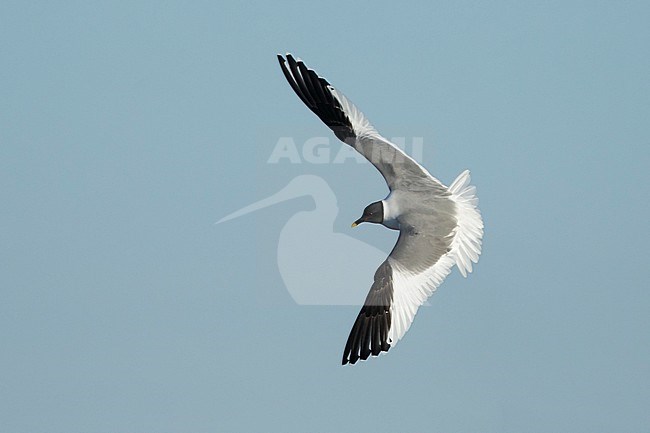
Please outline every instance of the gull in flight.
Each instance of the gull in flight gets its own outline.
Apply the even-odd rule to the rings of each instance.
[[[356,106],[340,92],[302,62],[288,53],[285,58],[278,54],[280,66],[291,87],[305,105],[329,127],[340,140],[352,147],[374,165],[384,178],[390,191],[385,199],[372,203],[365,208],[361,217],[353,223],[354,227],[364,222],[381,224],[390,229],[399,230],[398,240],[388,257],[377,269],[370,290],[349,334],[343,354],[342,364],[352,364],[387,351],[403,337],[411,325],[418,309],[445,279],[455,264],[465,278],[472,270],[472,263],[477,263],[481,250],[483,224],[474,187],[470,185],[470,171],[463,171],[449,187],[444,185],[424,168],[395,145],[380,135]]]

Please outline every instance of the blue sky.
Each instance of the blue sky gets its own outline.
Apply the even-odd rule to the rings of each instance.
[[[0,16],[0,287],[0,430],[10,432],[316,432],[372,430],[378,432],[645,432],[650,424],[650,282],[647,274],[650,206],[650,82],[649,31],[650,8],[646,2],[433,2],[354,4],[336,1],[324,3],[154,2],[4,2]],[[294,52],[351,98],[386,137],[423,138],[422,163],[447,185],[465,168],[471,169],[485,223],[484,252],[473,274],[465,280],[454,271],[421,311],[403,341],[385,356],[351,367],[340,367],[340,358],[357,306],[296,305],[283,283],[276,258],[280,231],[293,215],[315,208],[309,197],[300,197],[218,226],[213,223],[229,213],[278,191],[299,174],[315,175],[325,180],[336,196],[338,208],[333,230],[387,251],[395,235],[381,227],[348,228],[368,203],[384,197],[387,189],[372,167],[347,160],[343,163],[267,163],[280,137],[294,137],[298,147],[309,137],[328,137],[333,155],[340,149],[327,129],[300,102],[283,79],[275,54]]]

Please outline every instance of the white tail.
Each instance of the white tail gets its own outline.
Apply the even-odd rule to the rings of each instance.
[[[456,179],[449,188],[450,193],[457,206],[458,218],[458,225],[456,229],[456,234],[452,243],[451,249],[460,273],[465,277],[472,272],[472,262],[477,263],[481,252],[483,232],[484,227],[480,212],[478,208],[478,198],[476,195],[476,188],[469,184],[471,179],[469,170],[465,170]]]

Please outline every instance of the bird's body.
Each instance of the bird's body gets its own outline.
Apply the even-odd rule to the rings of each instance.
[[[480,254],[483,226],[474,187],[469,185],[469,171],[465,171],[447,188],[414,160],[378,133],[361,112],[339,91],[288,53],[285,59],[278,56],[284,75],[297,95],[335,134],[338,138],[354,148],[374,165],[383,176],[390,190],[386,199],[369,204],[353,226],[366,222],[378,223],[400,232],[398,240],[389,256],[376,271],[374,281],[347,340],[343,357],[343,364],[352,364],[387,351],[401,339],[410,326],[418,309],[437,288],[456,264],[463,277],[472,271],[472,262],[476,263]]]

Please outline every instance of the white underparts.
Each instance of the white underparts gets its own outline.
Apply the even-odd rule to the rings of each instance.
[[[382,224],[389,228],[399,230],[399,225],[398,218],[400,214],[400,211],[394,192],[391,192],[385,199],[381,201],[383,208],[383,220]]]

